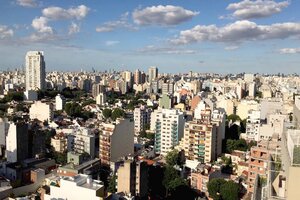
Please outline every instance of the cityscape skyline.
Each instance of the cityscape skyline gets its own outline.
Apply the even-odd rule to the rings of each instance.
[[[14,1],[0,1],[0,55],[1,63],[0,70],[13,69],[25,66],[24,59],[25,53],[30,50],[44,51],[46,56],[46,71],[67,71],[84,69],[88,71],[93,68],[99,71],[112,69],[133,71],[137,69],[145,71],[151,66],[157,66],[160,72],[187,72],[191,70],[197,72],[236,73],[242,72],[277,73],[300,73],[300,68],[298,68],[300,48],[299,40],[300,32],[299,14],[296,9],[300,7],[300,1],[278,1],[264,0],[250,1],[246,0],[212,3],[208,1],[199,1],[190,0],[183,3],[179,1],[134,1],[128,2],[106,1],[99,2],[91,1],[55,1],[18,0]]]

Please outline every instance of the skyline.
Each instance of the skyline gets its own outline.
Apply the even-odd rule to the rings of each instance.
[[[118,70],[129,70],[133,71],[138,68],[145,71],[151,66],[157,66],[161,72],[186,72],[191,70],[197,72],[236,73],[240,72],[277,73],[300,73],[299,63],[300,43],[300,14],[296,12],[300,5],[300,1],[274,1],[266,0],[251,1],[247,0],[212,3],[207,0],[199,2],[195,0],[187,0],[184,6],[181,1],[132,1],[128,2],[110,1],[51,1],[17,0],[15,1],[0,1],[0,50],[1,70],[18,68],[24,66],[26,51],[35,50],[45,51],[46,71],[90,70],[94,68],[98,71],[113,69]]]

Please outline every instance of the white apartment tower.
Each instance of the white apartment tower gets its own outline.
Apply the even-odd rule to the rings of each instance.
[[[159,109],[151,113],[151,130],[155,131],[155,153],[165,155],[175,147],[183,136],[185,119],[184,114],[185,113],[175,109]]]
[[[65,101],[66,103],[64,96],[63,96],[59,94],[58,94],[55,99],[55,107],[57,111],[59,110],[63,110],[65,105]]]
[[[45,68],[44,53],[41,51],[28,51],[25,58],[26,62],[25,64],[26,68],[25,67],[26,75],[26,90],[35,90],[44,89],[45,87],[45,79],[46,77],[45,72]]]

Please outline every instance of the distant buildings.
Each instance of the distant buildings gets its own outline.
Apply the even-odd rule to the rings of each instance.
[[[25,61],[26,80],[26,90],[41,90],[45,89],[45,79],[46,77],[45,68],[44,53],[40,51],[28,51],[25,58],[26,62]]]

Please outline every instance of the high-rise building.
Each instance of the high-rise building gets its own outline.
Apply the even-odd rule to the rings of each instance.
[[[137,69],[134,74],[134,83],[137,84],[141,84],[142,82],[142,78],[141,71]]]
[[[100,141],[99,142],[99,157],[101,161],[102,164],[110,165],[112,163],[110,162],[115,162],[122,157],[127,156],[134,153],[134,123],[129,119],[118,119],[113,123],[103,124],[102,130],[99,136]]]
[[[158,68],[156,67],[150,67],[149,69],[148,78],[148,82],[150,82],[156,80],[158,76]]]
[[[106,103],[106,93],[99,93],[96,97],[96,104],[102,106]]]
[[[132,73],[129,71],[123,71],[122,73],[122,77],[127,84],[128,88],[132,88],[132,84],[133,86],[132,81]]]
[[[76,130],[74,135],[75,135],[74,141],[73,144],[73,151],[81,154],[85,152],[88,153],[93,159],[95,156],[95,135],[91,134],[91,132],[89,129],[85,128],[81,128],[77,130]]]
[[[26,66],[25,70],[26,72],[26,90],[34,90],[45,89],[45,80],[46,76],[45,72],[45,68],[44,53],[41,51],[28,51],[25,58],[26,62],[25,66]]]
[[[6,137],[6,149],[7,161],[10,162],[18,162],[23,161],[23,160],[28,158],[28,125],[24,123],[10,123],[7,136]]]
[[[93,84],[92,89],[92,95],[95,99],[98,95],[98,94],[103,93],[106,91],[105,86],[101,84],[97,83],[99,84]]]
[[[118,193],[122,192],[126,194],[129,194],[141,197],[145,197],[147,194],[148,188],[147,183],[148,185],[148,167],[146,163],[146,162],[141,161],[137,161],[137,162],[132,159],[126,159],[119,167],[117,173],[117,191]]]
[[[134,125],[135,133],[139,133],[143,130],[145,130],[145,125],[148,124],[150,125],[151,117],[151,109],[149,109],[145,106],[141,106],[134,109]]]
[[[185,120],[184,116],[184,112],[174,109],[158,109],[151,113],[151,130],[155,132],[155,153],[165,155],[170,151],[171,151],[174,146],[178,145],[178,144],[180,140],[183,136],[184,126]]]
[[[56,110],[63,110],[65,105],[65,100],[64,96],[63,96],[60,94],[58,94],[55,99],[55,106]]]

